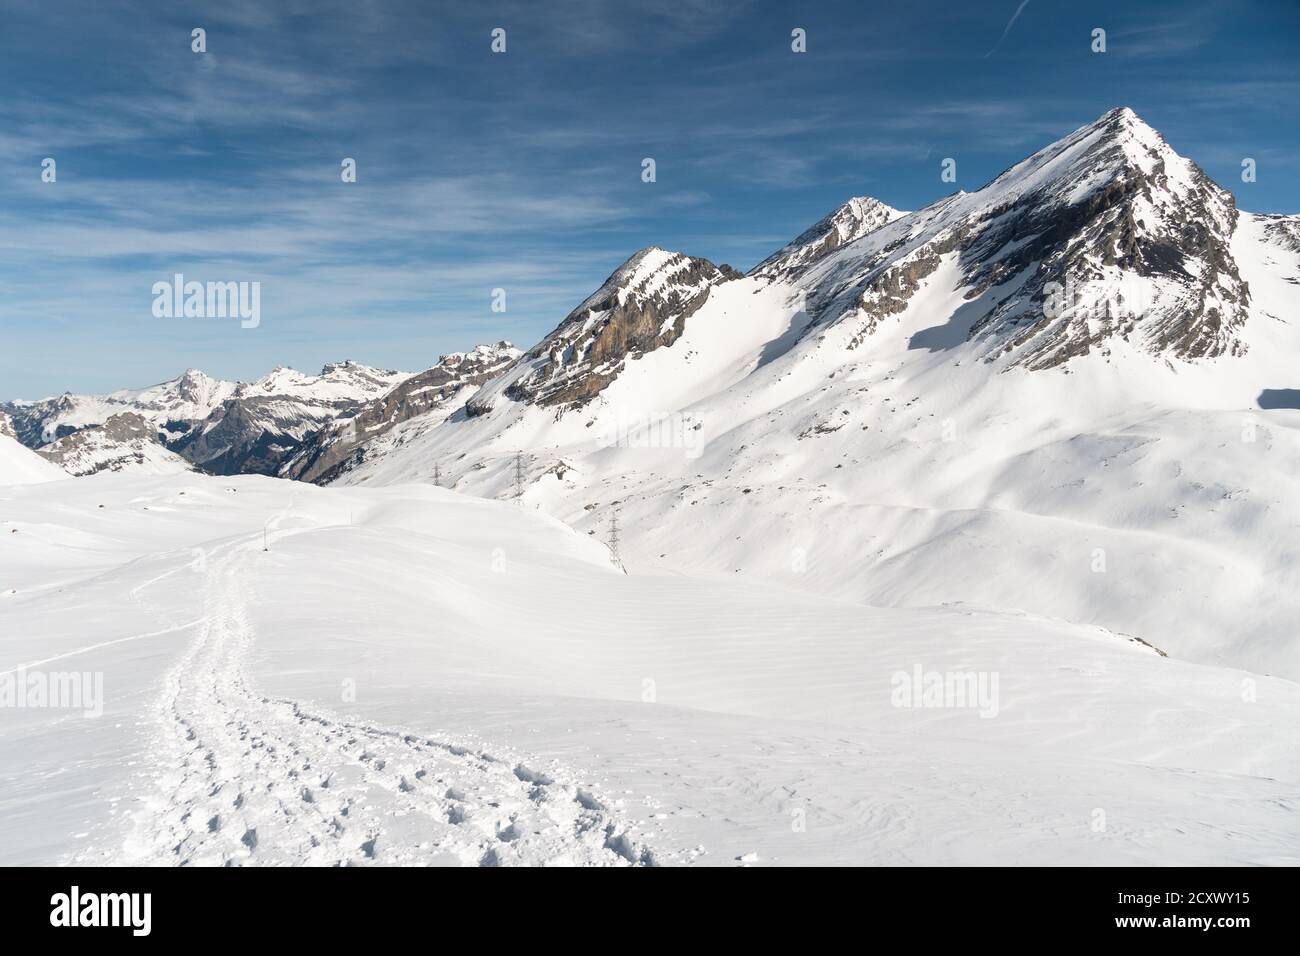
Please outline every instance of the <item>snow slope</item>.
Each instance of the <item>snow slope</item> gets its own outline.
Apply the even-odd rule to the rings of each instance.
[[[0,678],[22,665],[103,673],[103,717],[50,709],[0,709],[0,862],[597,864],[990,863],[1298,863],[1300,759],[1293,742],[1300,688],[1287,681],[1164,658],[1143,644],[1093,626],[969,607],[877,609],[746,581],[617,572],[604,546],[533,510],[427,487],[323,488],[271,479],[107,475],[7,490],[0,503],[5,549],[0,558]],[[969,672],[998,683],[978,707],[898,706],[898,673]]]
[[[0,487],[53,481],[66,476],[58,467],[48,462],[19,443],[9,435],[0,432]]]

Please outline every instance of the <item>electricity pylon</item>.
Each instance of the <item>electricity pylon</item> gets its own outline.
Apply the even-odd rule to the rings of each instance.
[[[618,519],[619,510],[616,503],[612,509],[611,514],[608,543],[612,563],[621,570],[626,571],[621,558]]]

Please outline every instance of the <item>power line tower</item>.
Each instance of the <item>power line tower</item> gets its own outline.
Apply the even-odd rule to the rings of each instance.
[[[522,498],[524,490],[524,476],[522,452],[517,450],[514,465],[514,497],[521,506],[523,502]]]
[[[620,548],[620,541],[618,520],[619,512],[619,507],[616,502],[611,511],[608,545],[612,563],[621,570],[627,573],[621,559]]]
[[[440,471],[440,467],[439,463],[435,462],[433,477],[433,483],[436,487],[441,485]]]

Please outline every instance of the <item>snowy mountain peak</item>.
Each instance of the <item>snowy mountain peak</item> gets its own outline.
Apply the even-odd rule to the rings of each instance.
[[[1033,194],[1042,194],[1043,198],[1062,198],[1069,204],[1082,202],[1114,182],[1149,178],[1162,189],[1181,197],[1188,197],[1204,177],[1192,163],[1177,154],[1158,133],[1126,106],[1110,111],[1014,165],[974,195],[1005,201]]]
[[[468,363],[472,364],[484,362],[498,362],[504,359],[514,360],[524,354],[507,340],[501,340],[494,344],[478,344],[467,352],[455,352],[439,356],[438,366],[457,366]]]
[[[630,299],[643,302],[656,298],[689,297],[721,276],[735,277],[739,275],[727,265],[717,267],[707,260],[653,246],[637,251],[608,277],[603,284],[572,312],[566,321],[589,312],[625,305]]]
[[[903,314],[914,296],[942,268],[955,269],[954,290],[968,301],[958,335],[981,342],[986,358],[1005,357],[1008,364],[1031,368],[1055,367],[1097,349],[1105,355],[1118,340],[1174,359],[1189,360],[1242,351],[1238,333],[1247,316],[1249,295],[1229,249],[1238,214],[1232,199],[1128,108],[1111,111],[1021,161],[976,192],[955,194],[895,221],[825,258],[804,279],[816,327],[843,323],[848,329],[836,339],[849,349],[864,344],[882,324]]]
[[[832,252],[857,240],[906,214],[872,197],[862,196],[851,198],[755,267],[749,274],[762,277],[789,279],[795,277]]]
[[[320,374],[321,378],[335,373],[352,369],[357,367],[361,364],[352,359],[347,359],[340,362],[327,363],[323,366]]]
[[[716,266],[708,260],[651,246],[636,252],[501,380],[469,401],[466,409],[471,416],[488,411],[500,393],[515,401],[552,405],[580,405],[590,400],[618,376],[626,360],[672,344],[682,333],[686,319],[702,306],[714,286],[742,276],[728,265]]]
[[[224,392],[228,392],[232,384],[212,378],[197,368],[189,368],[174,381],[176,396],[183,402],[199,405],[212,405],[219,401]]]

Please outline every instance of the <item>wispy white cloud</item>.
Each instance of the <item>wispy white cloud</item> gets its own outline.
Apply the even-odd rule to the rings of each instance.
[[[1019,4],[1004,28],[1002,33],[992,49],[985,54],[985,58],[990,57],[998,49],[1009,34],[1013,26],[1023,11],[1031,0],[1022,0]]]

